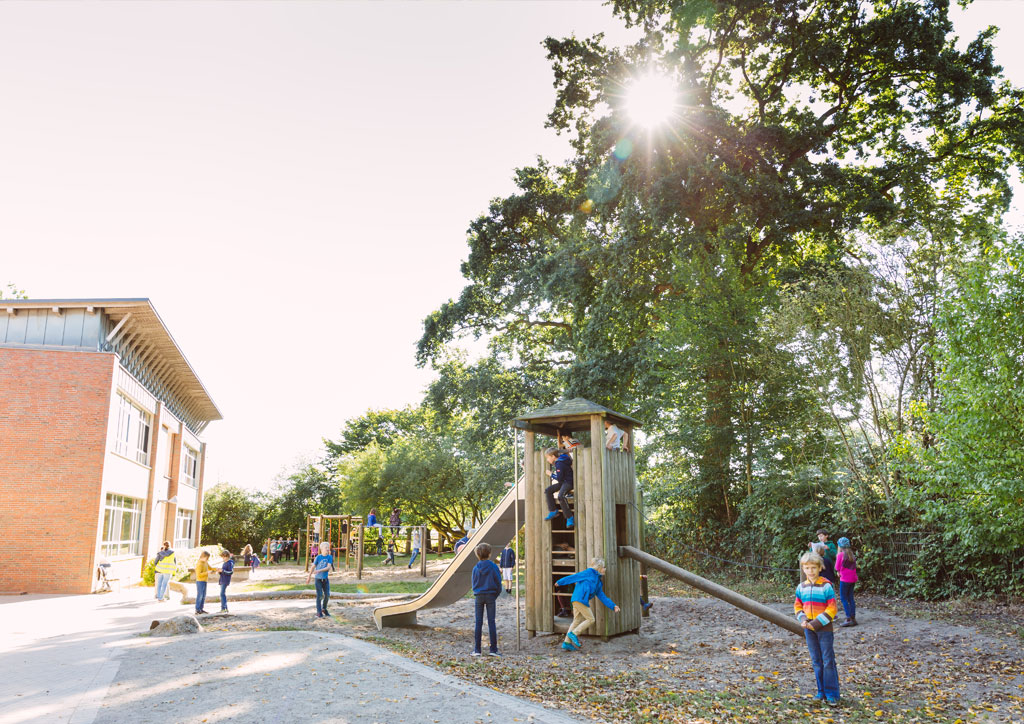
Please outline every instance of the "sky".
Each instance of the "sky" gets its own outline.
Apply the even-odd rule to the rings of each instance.
[[[591,0],[420,2],[0,2],[0,286],[11,282],[34,298],[149,297],[225,418],[208,426],[207,487],[221,481],[263,490],[322,451],[321,438],[336,438],[346,421],[367,411],[418,403],[432,375],[413,358],[425,316],[462,290],[467,226],[493,199],[514,191],[513,171],[540,156],[560,160],[568,155],[567,141],[543,126],[554,99],[551,68],[540,42],[546,37],[603,33],[616,44],[631,38],[607,7]],[[1024,24],[1024,1],[986,0],[953,15],[963,37],[992,24],[1008,29],[997,40],[997,58],[1016,85],[1024,85],[1024,49],[1010,33]]]

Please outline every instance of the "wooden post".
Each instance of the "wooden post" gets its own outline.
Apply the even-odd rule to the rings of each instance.
[[[361,581],[363,568],[364,538],[364,526],[361,522],[358,529],[357,536],[358,551],[357,552],[357,579]]]
[[[429,541],[427,537],[429,529],[424,525],[420,527],[421,533],[420,569],[421,576],[426,578],[427,572],[427,565],[426,554],[428,547]]]

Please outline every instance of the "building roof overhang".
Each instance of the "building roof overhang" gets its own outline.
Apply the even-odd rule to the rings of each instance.
[[[212,398],[148,298],[95,299],[0,299],[0,313],[15,313],[19,310],[32,309],[44,309],[60,313],[60,309],[85,309],[91,312],[102,311],[115,325],[106,336],[107,349],[119,338],[126,334],[138,335],[164,363],[165,370],[161,370],[188,399],[198,418],[205,422],[224,419]]]

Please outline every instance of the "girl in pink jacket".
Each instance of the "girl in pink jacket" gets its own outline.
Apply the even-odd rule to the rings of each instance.
[[[839,551],[835,564],[835,570],[839,579],[839,596],[847,619],[839,625],[842,627],[856,626],[856,608],[854,598],[854,590],[858,577],[855,557],[850,546],[850,539],[843,537],[837,541]]]

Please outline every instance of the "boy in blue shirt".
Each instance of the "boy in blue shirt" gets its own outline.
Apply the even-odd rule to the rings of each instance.
[[[480,656],[483,616],[485,609],[487,614],[490,648],[488,655],[498,657],[496,623],[495,619],[496,599],[501,591],[500,570],[490,558],[492,550],[490,544],[482,543],[476,547],[475,552],[479,560],[472,570],[472,588],[475,595],[475,619],[473,656]]]
[[[330,596],[329,577],[329,572],[334,566],[334,561],[329,542],[321,542],[318,547],[319,553],[314,560],[312,569],[307,576],[307,585],[311,577],[315,577],[317,619],[330,615],[327,608]]]
[[[558,491],[558,503],[566,520],[566,527],[571,529],[574,525],[574,517],[566,499],[569,492],[573,490],[574,482],[571,457],[568,451],[560,451],[556,448],[546,448],[545,453],[548,464],[552,466],[551,478],[553,483],[545,489],[545,493],[549,510],[549,514],[545,517],[545,521],[551,520],[557,516],[559,511],[556,507],[554,493]]]
[[[602,558],[593,558],[591,562],[591,567],[576,574],[565,577],[556,582],[556,586],[564,586],[575,584],[571,600],[574,618],[562,646],[565,651],[578,650],[582,647],[578,636],[587,630],[595,621],[595,616],[590,606],[590,602],[595,596],[608,608],[618,613],[621,609],[603,591],[602,577],[607,569]]]

